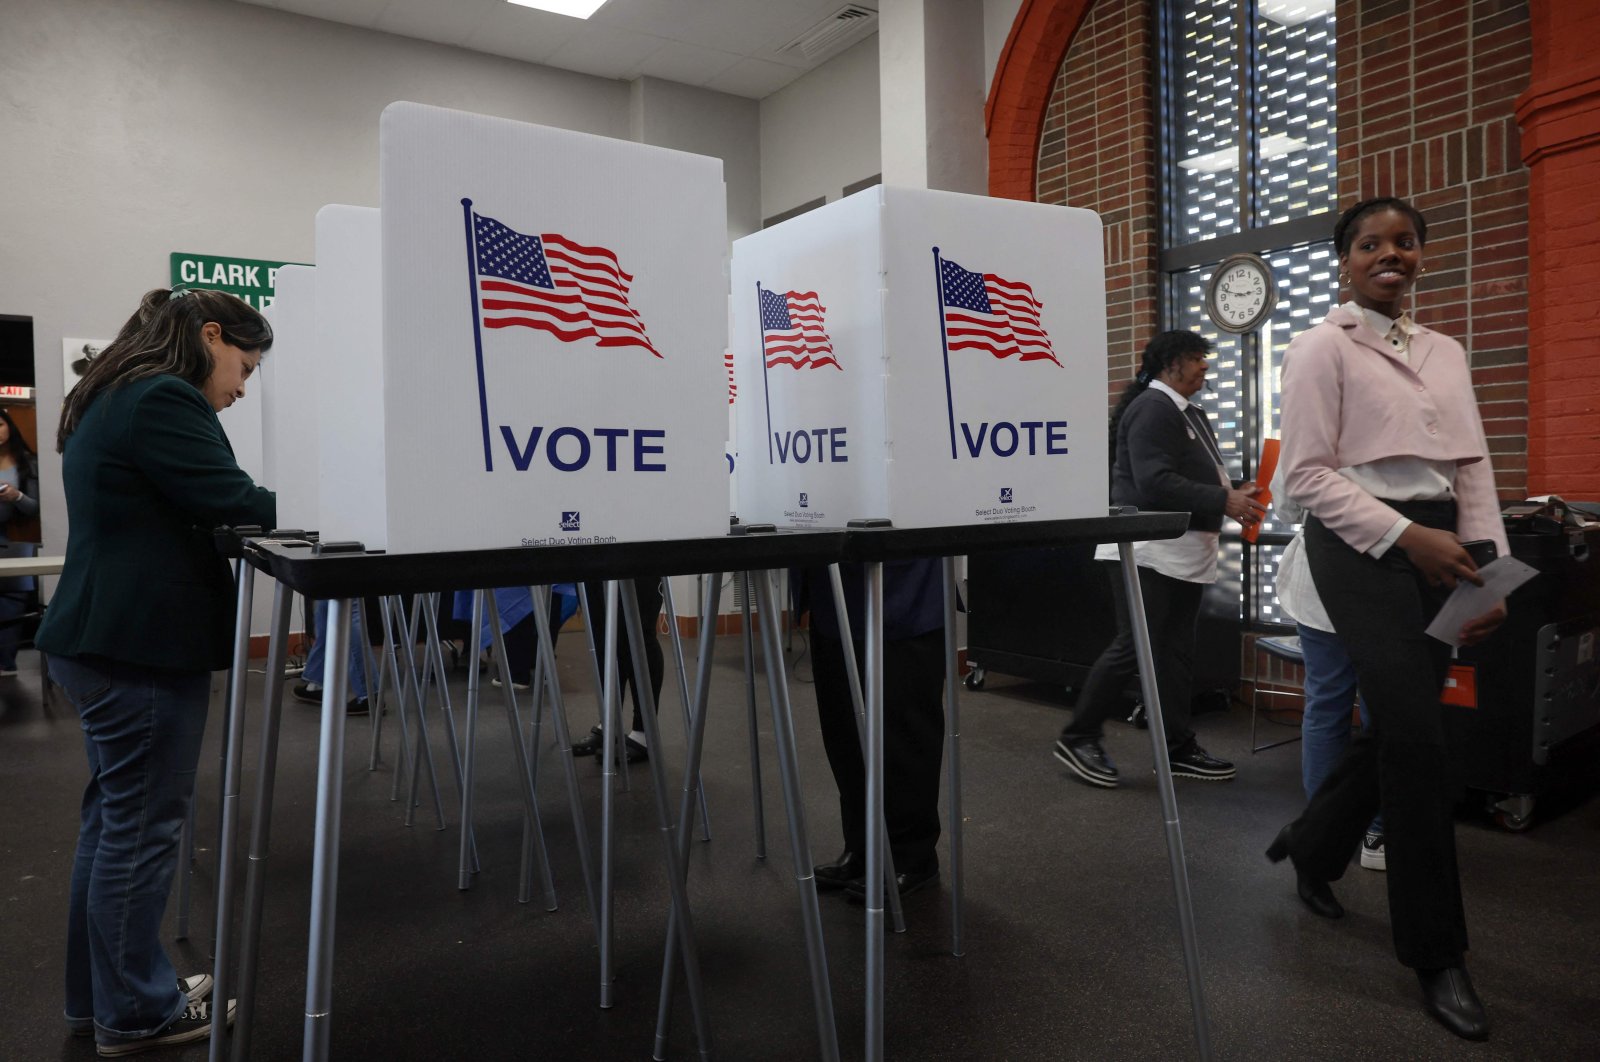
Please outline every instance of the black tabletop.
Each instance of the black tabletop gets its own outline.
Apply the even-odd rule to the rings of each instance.
[[[546,584],[557,582],[744,571],[914,557],[959,555],[995,550],[1171,538],[1184,534],[1189,517],[1184,513],[1145,513],[1083,519],[915,529],[876,527],[835,530],[765,531],[738,529],[729,535],[703,539],[402,554],[371,552],[320,552],[316,543],[300,538],[246,537],[243,557],[254,567],[305,596],[318,599]]]

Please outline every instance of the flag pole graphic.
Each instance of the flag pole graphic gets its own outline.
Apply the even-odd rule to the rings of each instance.
[[[761,348],[760,356],[763,366],[763,379],[766,413],[766,433],[769,452],[769,465],[773,464],[773,435],[771,427],[770,400],[770,389],[768,385],[768,371],[765,343],[764,308],[761,296],[762,289],[759,281],[756,281],[758,308],[757,322]]]
[[[935,267],[936,288],[943,354],[947,401],[947,412],[949,423],[951,454],[952,460],[958,459],[948,350],[948,340],[946,330],[945,299],[939,246],[932,247]]]
[[[464,197],[461,201],[463,208],[472,316],[484,454],[486,471],[493,472],[492,453],[487,409],[486,392],[476,268],[476,245],[472,220],[472,200]]]

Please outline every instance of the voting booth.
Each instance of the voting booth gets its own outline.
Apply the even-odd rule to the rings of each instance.
[[[323,485],[323,530],[395,552],[682,539],[723,533],[727,527],[725,193],[719,160],[618,140],[409,103],[386,107],[380,123],[380,221],[347,235],[368,252],[354,273],[325,258],[319,214],[318,269],[343,274],[318,283],[319,340],[328,360],[356,364],[343,348],[326,346],[335,314],[351,322],[350,307],[327,301],[333,287],[348,286],[360,314],[369,312],[370,281],[381,309],[381,363],[371,368],[357,334],[363,380],[344,380],[373,398],[350,454],[325,433],[323,451],[353,478]],[[323,429],[337,431],[338,416],[323,416]]]
[[[741,519],[790,527],[839,527],[859,518],[888,518],[898,528],[1104,516],[1107,504],[1105,303],[1101,222],[1091,211],[952,193],[877,186],[812,211],[734,243],[732,273]]]
[[[262,360],[259,371],[261,381],[264,482],[276,492],[279,525],[286,528],[315,529],[319,528],[319,433],[316,398],[319,386],[315,331],[315,270],[312,266],[286,265],[278,270],[274,303],[263,311],[273,329],[274,341],[270,355]]]

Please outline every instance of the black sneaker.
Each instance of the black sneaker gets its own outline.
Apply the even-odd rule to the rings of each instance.
[[[306,703],[321,705],[322,699],[323,687],[318,683],[298,682],[291,689],[291,695],[296,699]]]
[[[195,1042],[210,1037],[213,1021],[213,1003],[206,1000],[196,1003],[191,1003],[180,1016],[167,1026],[151,1036],[133,1040],[96,1043],[99,1057],[121,1057],[162,1047]],[[235,1016],[236,1000],[228,1000],[225,1022],[231,1024]]]
[[[582,741],[574,743],[572,750],[573,756],[589,756],[604,757],[603,731],[598,725],[591,729],[590,735]],[[627,762],[631,764],[648,761],[648,747],[643,743],[628,735],[624,742]]]
[[[366,716],[370,714],[370,704],[367,698],[364,697],[360,698],[352,698],[347,704],[347,716]]]
[[[1360,853],[1360,865],[1365,869],[1377,871],[1386,871],[1386,854],[1384,833],[1368,830],[1364,836]]]
[[[1237,773],[1234,764],[1211,756],[1200,746],[1192,736],[1182,746],[1168,753],[1172,776],[1205,781],[1221,781],[1233,779]]]
[[[214,983],[212,975],[206,972],[177,979],[177,989],[186,996],[188,1004],[198,1004],[207,998],[211,993]],[[93,1019],[68,1021],[71,1034],[78,1037],[88,1037],[94,1034]]]
[[[1054,745],[1053,755],[1072,770],[1082,781],[1095,786],[1109,788],[1117,787],[1119,775],[1116,767],[1104,750],[1099,740],[1091,737],[1059,738]]]

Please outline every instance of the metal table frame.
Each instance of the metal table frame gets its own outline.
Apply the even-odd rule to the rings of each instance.
[[[637,577],[748,571],[832,563],[841,556],[847,533],[839,531],[755,533],[754,528],[738,528],[734,534],[709,539],[397,555],[364,552],[358,544],[314,543],[304,539],[245,538],[238,591],[241,602],[249,601],[256,569],[279,582],[269,654],[264,731],[275,739],[282,691],[282,654],[287,638],[290,591],[331,602],[323,698],[311,891],[311,920],[302,1057],[328,1059],[347,687],[349,622],[352,602],[366,596],[432,592],[463,587],[542,586],[561,581],[621,581],[620,614],[636,644],[635,660],[644,660],[636,645],[643,636],[630,580]],[[802,801],[787,697],[774,703],[787,802],[823,1057],[839,1057]],[[664,769],[659,757],[651,757],[651,769],[668,870],[676,944],[682,949],[701,1056],[709,1059],[712,1045],[699,1003],[697,956],[675,826],[667,808]],[[231,867],[236,849],[245,697],[242,679],[230,686],[224,771],[220,866]],[[260,909],[269,809],[258,808],[246,889],[249,909]],[[614,649],[619,610],[608,609],[607,709],[615,709],[618,694]],[[227,938],[234,888],[230,871],[218,894],[218,939]],[[244,676],[250,632],[246,621],[236,628],[234,674]],[[215,991],[226,994],[231,962],[227,945],[218,943]],[[276,740],[264,742],[260,784],[269,795]],[[253,984],[257,942],[246,934],[240,949],[252,962],[241,973],[241,984]],[[769,680],[786,691],[781,653],[769,659]],[[213,1029],[211,1062],[221,1062],[224,1027]],[[643,705],[647,732],[655,729],[654,705],[648,697]],[[248,1041],[235,1039],[234,1058],[248,1055]],[[548,653],[549,632],[540,625],[541,655]],[[777,617],[768,601],[763,612],[775,628]],[[602,921],[607,921],[607,898],[601,895]],[[658,734],[647,734],[651,747],[660,748]]]
[[[866,1059],[883,1059],[885,855],[878,826],[883,820],[883,561],[902,558],[941,556],[945,586],[947,757],[951,766],[950,803],[953,954],[961,955],[963,888],[960,817],[958,684],[954,681],[954,557],[977,552],[1092,541],[1119,543],[1146,701],[1199,1056],[1211,1057],[1193,914],[1148,633],[1131,542],[1180,536],[1187,527],[1187,514],[1121,512],[1104,518],[898,530],[870,520],[848,530],[742,534],[682,541],[392,555],[256,538],[244,543],[245,559],[280,582],[272,645],[287,640],[287,589],[332,602],[319,758],[303,1059],[328,1059],[348,655],[350,602],[363,596],[598,579],[614,582],[642,576],[745,572],[853,561],[864,564],[867,576],[865,722],[867,779],[866,838]],[[811,872],[782,656],[770,592],[758,594],[777,737],[823,1058],[839,1058],[814,881]],[[673,945],[682,946],[691,995],[698,995],[697,963],[685,889],[682,845],[692,828],[710,662],[709,636],[704,643],[683,796],[675,824],[666,811],[666,781],[656,757],[651,765],[672,895],[657,1044],[658,1058],[670,995]],[[227,867],[236,838],[238,741],[244,706],[241,686],[230,694],[228,763],[225,771],[222,866]],[[614,721],[616,609],[608,609],[606,716]],[[269,645],[267,726],[275,729],[282,667],[274,677]],[[219,887],[218,991],[222,991],[228,906]],[[641,637],[637,603],[624,588],[620,603],[630,635]],[[699,1054],[711,1056],[710,1035],[696,1005]],[[249,640],[246,623],[236,645],[235,666],[241,674]],[[250,902],[259,903],[260,884],[252,877]],[[654,704],[647,704],[647,728],[655,731]],[[250,593],[245,570],[241,568],[240,597]],[[213,1039],[213,1062],[220,1062],[220,1035]],[[270,749],[263,749],[263,771],[271,771]]]

